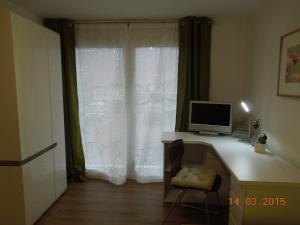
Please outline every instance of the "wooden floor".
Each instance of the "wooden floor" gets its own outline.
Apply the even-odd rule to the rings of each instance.
[[[125,184],[121,186],[116,186],[107,182],[98,180],[91,180],[84,183],[75,183],[71,184],[67,191],[48,211],[35,225],[160,225],[171,204],[162,204],[163,188],[163,184],[139,184],[133,181],[129,181]],[[205,224],[205,215],[203,212],[188,208],[179,206],[173,212],[169,218],[167,225],[196,224]],[[227,216],[211,216],[211,225],[227,225]],[[226,215],[226,210],[222,207],[217,208],[215,206],[213,210],[217,210]]]

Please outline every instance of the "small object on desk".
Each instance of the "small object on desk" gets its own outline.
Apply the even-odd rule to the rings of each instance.
[[[252,127],[254,130],[254,134],[250,135],[257,138],[257,135],[258,137],[261,133],[262,125],[261,119],[257,119],[252,122]]]
[[[255,152],[260,153],[264,153],[266,149],[267,145],[266,143],[267,139],[267,135],[265,133],[261,133],[263,134],[260,134],[258,138],[256,143],[255,144]]]
[[[266,144],[256,143],[255,146],[255,152],[260,153],[264,153],[266,149]]]

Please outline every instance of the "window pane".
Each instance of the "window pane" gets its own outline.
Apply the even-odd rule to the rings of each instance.
[[[80,121],[85,154],[86,168],[90,170],[98,170],[98,172],[108,173],[113,170],[118,170],[115,174],[122,173],[126,173],[126,145],[127,141],[126,136],[126,116],[124,60],[124,51],[120,48],[91,48],[89,49],[77,49],[78,90],[80,109]]]
[[[164,131],[174,131],[175,127],[177,92],[177,71],[178,49],[174,47],[150,47],[146,48],[136,48],[134,61],[135,69],[134,73],[135,81],[135,123],[136,134],[135,143],[135,156],[136,170],[141,176],[162,178],[163,156],[163,146],[161,142],[161,133]]]

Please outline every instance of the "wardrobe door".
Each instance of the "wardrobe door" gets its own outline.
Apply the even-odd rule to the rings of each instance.
[[[60,39],[59,35],[51,31],[48,31],[48,41],[49,63],[49,68],[50,84],[51,96],[52,118],[52,127],[53,143],[57,143],[57,146],[54,150],[54,159],[55,181],[55,185],[56,199],[67,189],[66,168],[65,143],[64,122],[63,100],[62,83],[61,61],[60,44]]]
[[[39,219],[46,210],[53,204],[55,199],[54,182],[53,156],[53,150],[49,150],[49,151],[45,153],[37,158],[22,166],[23,178],[24,195],[25,209],[26,225],[31,225]]]
[[[0,225],[25,225],[25,212],[24,208],[23,187],[22,171],[21,167],[5,166],[0,166],[0,197],[1,201],[0,202]]]
[[[21,144],[21,158],[24,159],[38,152],[52,144],[51,122],[50,89],[48,71],[47,30],[41,26],[19,16],[11,12],[11,18],[13,42],[15,65],[15,69],[17,96],[18,113]],[[22,159],[14,159],[18,161]]]
[[[17,102],[15,81],[14,68],[14,62],[11,31],[10,20],[10,15],[8,11],[6,11],[0,7],[0,50],[0,100],[1,104],[0,117],[0,122],[1,126],[0,133],[0,150],[1,148],[0,160],[15,160],[21,158],[20,154],[19,131],[18,123]]]

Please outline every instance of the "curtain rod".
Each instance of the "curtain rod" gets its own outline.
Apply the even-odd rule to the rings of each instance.
[[[93,24],[110,23],[131,23],[179,23],[180,21],[180,19],[99,19],[95,20],[75,20],[74,23],[77,24]],[[212,19],[212,24],[216,23],[216,19]]]
[[[178,23],[179,21],[179,19],[99,19],[95,20],[74,20],[75,24],[91,24],[108,23]]]

